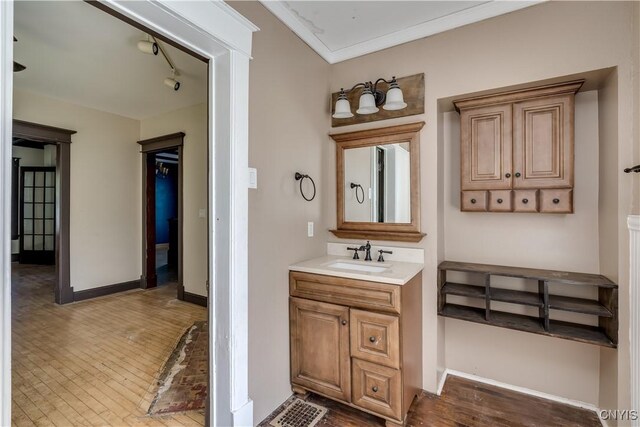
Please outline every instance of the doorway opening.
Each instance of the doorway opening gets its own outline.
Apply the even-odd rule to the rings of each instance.
[[[139,141],[142,153],[143,181],[143,252],[143,275],[141,282],[143,288],[152,288],[171,283],[177,283],[177,298],[184,301],[183,268],[183,159],[182,149],[185,133],[180,132]]]

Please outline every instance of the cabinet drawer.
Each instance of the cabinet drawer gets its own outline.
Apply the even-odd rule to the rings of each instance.
[[[395,316],[369,312],[352,309],[350,313],[350,338],[351,356],[368,361],[395,368],[400,368],[399,333],[399,318]]]
[[[513,203],[515,212],[538,212],[538,190],[516,190],[514,193],[514,201]]]
[[[400,313],[400,286],[329,276],[291,271],[289,277],[291,296],[333,303],[353,307],[396,313]]]
[[[461,191],[461,211],[482,212],[487,211],[487,191]]]
[[[494,212],[510,212],[513,210],[512,195],[512,190],[496,190],[494,191],[489,191],[489,211]]]
[[[573,200],[572,189],[540,189],[540,212],[547,213],[573,213]]]
[[[401,371],[387,367],[378,365],[357,359],[352,359],[352,403],[355,405],[381,415],[396,419],[401,420],[402,395],[401,384]]]

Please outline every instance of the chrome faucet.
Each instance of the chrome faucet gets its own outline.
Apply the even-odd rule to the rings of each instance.
[[[360,247],[359,250],[364,250],[366,251],[365,256],[365,261],[372,261],[371,254],[370,255],[371,246],[369,241],[367,241],[367,244]]]

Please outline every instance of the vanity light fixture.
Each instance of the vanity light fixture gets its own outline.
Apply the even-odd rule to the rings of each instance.
[[[171,71],[171,77],[164,78],[164,84],[169,87],[173,88],[174,91],[178,91],[181,85],[181,83],[176,78],[179,74],[177,69],[160,43],[154,37],[147,34],[147,39],[139,41],[137,44],[139,50],[144,53],[156,55],[160,52],[169,66]]]
[[[335,107],[333,118],[349,118],[353,117],[350,104],[346,94],[352,91],[358,87],[365,87],[359,99],[359,107],[356,111],[357,114],[363,115],[377,113],[380,105],[384,110],[400,110],[406,108],[407,104],[404,101],[403,93],[398,84],[395,76],[393,76],[390,82],[383,78],[377,79],[375,83],[370,82],[359,83],[355,84],[351,89],[345,91],[344,88],[341,88]],[[389,89],[386,94],[377,88],[380,81],[389,84]]]

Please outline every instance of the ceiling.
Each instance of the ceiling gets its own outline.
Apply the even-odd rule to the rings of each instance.
[[[539,3],[541,0],[523,1],[511,1],[497,0],[485,1],[283,1],[261,0],[264,6],[275,15],[329,63],[335,63],[387,48],[492,17],[507,13]]]
[[[14,43],[14,59],[27,67],[24,71],[14,74],[14,87],[104,111],[136,119],[143,119],[207,101],[207,64],[167,44],[162,44],[179,71],[180,91],[175,91],[163,84],[164,79],[171,76],[170,68],[160,53],[156,56],[140,52],[137,48],[137,42],[146,36],[143,32],[84,2],[76,1],[20,1],[14,3],[15,13],[14,33],[19,42]]]

